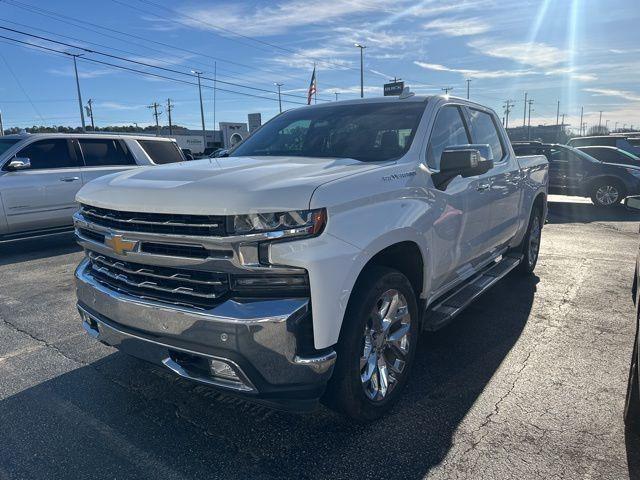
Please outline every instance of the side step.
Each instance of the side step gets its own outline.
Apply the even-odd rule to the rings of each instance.
[[[423,330],[434,331],[443,327],[456,317],[460,313],[472,302],[503,278],[510,272],[519,265],[523,258],[522,254],[508,254],[503,256],[501,260],[491,264],[482,271],[472,277],[460,286],[451,291],[431,305],[425,313],[423,324]]]

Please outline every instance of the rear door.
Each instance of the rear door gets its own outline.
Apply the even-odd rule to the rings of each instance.
[[[76,209],[75,196],[82,185],[80,162],[69,139],[63,138],[39,140],[29,144],[17,153],[17,157],[30,159],[31,167],[25,170],[7,172],[3,177],[2,193],[9,232],[16,233],[72,225],[72,215]]]
[[[108,174],[130,169],[136,166],[135,160],[124,141],[118,139],[98,138],[80,138],[74,141],[84,161],[84,166],[82,169],[83,182],[86,183],[94,179]]]

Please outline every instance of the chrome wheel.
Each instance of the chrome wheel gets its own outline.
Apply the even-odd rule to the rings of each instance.
[[[595,196],[598,203],[604,206],[609,206],[613,205],[618,202],[620,194],[617,187],[613,185],[601,185],[597,190]]]
[[[529,265],[533,265],[536,263],[539,252],[541,236],[541,221],[539,215],[535,215],[532,221],[531,228],[529,236],[528,255],[528,259]]]
[[[373,401],[381,401],[393,390],[405,371],[407,358],[409,354],[410,342],[411,317],[406,299],[403,294],[396,290],[391,289],[383,293],[376,303],[365,326],[362,342],[362,354],[360,358],[360,372],[361,382],[366,396]]]

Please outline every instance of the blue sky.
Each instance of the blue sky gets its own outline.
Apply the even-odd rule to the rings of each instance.
[[[283,100],[303,102],[314,61],[318,70],[318,100],[357,98],[359,94],[359,50],[352,45],[357,42],[365,44],[365,96],[381,95],[383,82],[397,75],[418,93],[441,93],[441,87],[453,87],[452,95],[466,96],[466,79],[471,78],[471,98],[493,108],[502,116],[505,99],[515,102],[509,124],[522,124],[524,91],[533,99],[532,123],[555,123],[557,99],[568,123],[578,129],[580,109],[584,105],[586,123],[597,124],[600,109],[610,125],[640,125],[640,9],[639,0],[541,0],[521,1],[461,0],[456,2],[403,0],[346,0],[214,1],[120,0],[0,0],[0,27],[10,28],[186,73],[196,69],[213,78],[215,65],[219,80],[266,90],[258,92],[223,83],[218,87],[267,98],[257,98],[230,92],[217,91],[216,121],[246,121],[246,113],[261,112],[265,121],[279,111],[274,83],[282,83]],[[71,58],[0,39],[0,104],[6,127],[39,124],[78,125],[79,118]],[[171,98],[174,104],[173,123],[200,128],[197,86],[125,71],[88,61],[92,59],[122,65],[126,63],[92,53],[78,60],[83,100],[93,99],[96,124],[151,124],[153,119],[147,105]],[[80,51],[3,30],[1,35],[68,52]],[[213,89],[203,89],[207,128],[213,126]],[[191,76],[133,65],[128,66],[193,83]],[[283,108],[292,108],[298,105],[284,101]],[[213,83],[204,79],[203,84],[210,88]]]

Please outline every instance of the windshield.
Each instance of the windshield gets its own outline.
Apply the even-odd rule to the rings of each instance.
[[[17,139],[4,139],[0,138],[0,155],[1,155],[18,142],[21,140]]]
[[[396,159],[404,155],[410,146],[425,106],[426,102],[409,101],[409,102],[378,103],[325,106],[318,108],[301,108],[281,114],[266,124],[231,152],[230,156],[299,156],[312,157],[351,158],[361,161],[382,161]]]

